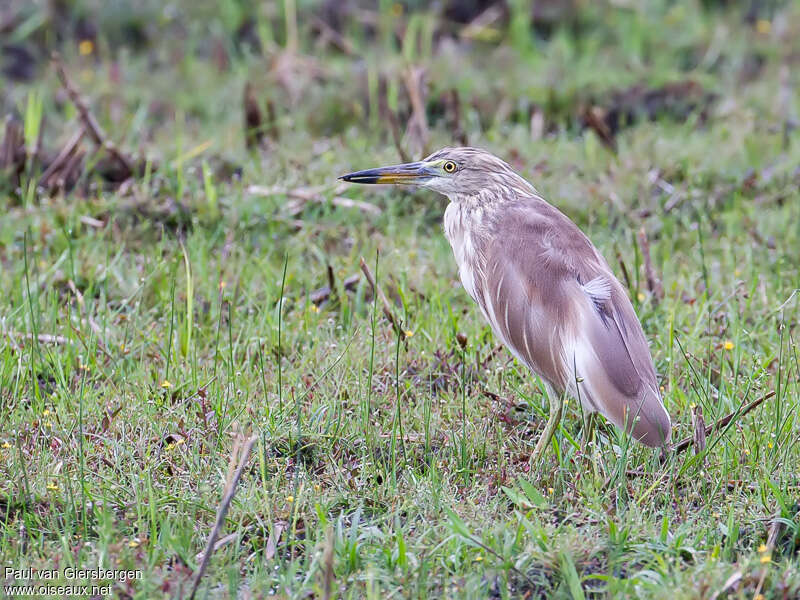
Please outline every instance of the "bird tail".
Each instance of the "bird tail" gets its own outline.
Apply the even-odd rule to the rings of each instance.
[[[643,381],[637,394],[628,394],[619,389],[608,377],[599,360],[594,363],[577,365],[577,372],[585,375],[577,375],[573,395],[578,397],[585,408],[591,412],[599,412],[620,428],[631,434],[633,438],[650,447],[660,447],[669,443],[671,434],[671,421],[658,393]]]
[[[569,390],[579,398],[586,409],[599,412],[619,427],[630,433],[638,441],[648,446],[655,447],[666,445],[669,441],[671,432],[671,422],[658,391],[656,378],[646,341],[635,316],[623,321],[620,314],[616,319],[597,320],[587,306],[588,317],[582,323],[589,325],[580,329],[574,343],[573,360],[570,370],[574,378]]]

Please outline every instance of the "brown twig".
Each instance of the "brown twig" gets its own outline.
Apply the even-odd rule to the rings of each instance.
[[[248,150],[256,147],[262,143],[265,134],[262,115],[254,89],[250,81],[247,81],[244,88],[243,97],[243,105],[245,136],[245,145]]]
[[[503,397],[498,394],[487,389],[484,388],[480,390],[482,394],[494,401],[499,401],[503,400]]]
[[[309,298],[313,304],[319,306],[329,298],[333,290],[332,286],[328,285],[311,292]],[[347,291],[353,291],[360,278],[360,274],[355,274],[343,280],[343,288]]]
[[[402,140],[402,136],[399,123],[396,115],[392,109],[386,106],[384,110],[385,115],[390,127],[394,144],[400,157],[401,161],[405,163],[410,162],[410,157],[403,147]]]
[[[59,78],[68,96],[77,109],[82,123],[86,132],[95,144],[106,150],[123,168],[127,172],[127,176],[133,175],[136,171],[133,160],[118,149],[113,142],[109,140],[73,83],[69,78],[58,54],[54,52],[53,60]]]
[[[705,435],[708,436],[713,432],[725,427],[735,418],[743,417],[765,401],[775,396],[775,392],[771,391],[736,411],[722,418],[705,428]],[[692,435],[673,445],[672,450],[676,455],[684,451],[694,443],[695,436]]]
[[[425,69],[421,67],[412,67],[405,70],[403,76],[412,110],[407,129],[407,133],[410,137],[415,138],[421,148],[417,149],[424,155],[428,154],[428,130],[423,89],[424,85]]]
[[[766,544],[767,547],[770,551],[774,549],[777,544],[778,538],[783,527],[784,527],[784,523],[780,519],[781,513],[779,510],[773,517]]]
[[[586,126],[592,129],[597,135],[601,142],[614,152],[618,151],[614,135],[605,120],[605,110],[597,106],[590,106],[582,109],[581,116]]]
[[[356,56],[357,52],[351,42],[322,19],[312,14],[311,19],[314,26],[324,38],[346,55],[351,56]]]
[[[701,406],[697,405],[692,408],[692,414],[693,442],[695,455],[698,455],[704,451],[706,447],[706,435],[705,431],[706,427]]]
[[[448,127],[452,133],[453,138],[462,146],[469,146],[467,135],[462,126],[461,119],[461,106],[460,97],[457,89],[453,88],[444,94],[443,98],[448,116]]]
[[[22,170],[25,160],[24,134],[22,124],[10,115],[5,118],[5,124],[3,141],[0,144],[0,169],[13,168]]]
[[[47,186],[49,182],[50,177],[60,170],[64,173],[63,177],[65,180],[69,173],[62,167],[71,164],[71,158],[78,147],[85,133],[82,128],[73,134],[59,153],[42,174],[39,181],[39,186]]]
[[[485,370],[490,362],[499,354],[504,350],[504,345],[498,344],[492,349],[484,360],[480,362],[481,368]]]
[[[383,291],[377,283],[369,267],[362,256],[360,259],[360,268],[365,275],[373,290],[373,293],[377,295],[381,302],[384,314],[391,323],[398,335],[404,336],[404,333],[400,324],[400,321],[396,318],[386,297]]]
[[[203,575],[207,568],[215,547],[216,540],[223,526],[225,518],[231,502],[235,494],[238,483],[248,459],[253,446],[259,436],[252,436],[242,445],[241,438],[237,436],[232,450],[228,473],[224,490],[224,494],[217,511],[215,523],[209,535],[203,554],[201,563],[197,571],[189,598],[194,598]],[[238,456],[238,467],[233,468],[236,462]]]
[[[728,577],[728,578],[720,589],[714,592],[714,593],[710,598],[710,600],[717,600],[721,596],[728,593],[732,589],[739,584],[743,577],[742,571],[738,570]]]
[[[218,540],[214,545],[212,552],[212,554],[221,548],[227,545],[236,540],[239,534],[236,531]],[[198,552],[195,558],[198,561],[202,561],[205,552]]]
[[[643,227],[639,230],[637,238],[643,257],[645,272],[648,288],[653,296],[656,305],[663,299],[664,295],[663,288],[660,280],[656,274],[652,263],[649,243],[645,229]]]
[[[67,184],[70,175],[76,174],[75,180],[76,182],[80,174],[79,168],[84,158],[85,154],[82,150],[77,150],[69,157],[68,161],[60,171],[56,179],[55,184],[55,188],[64,188]],[[122,186],[120,186],[119,192],[121,196],[124,195],[122,191]]]
[[[615,242],[614,248],[617,260],[622,272],[626,287],[629,291],[632,289],[630,277],[622,255],[618,245]]]
[[[331,293],[334,294],[336,290],[335,289],[335,276],[333,268],[330,264],[327,264],[327,269],[328,286],[331,290]]]

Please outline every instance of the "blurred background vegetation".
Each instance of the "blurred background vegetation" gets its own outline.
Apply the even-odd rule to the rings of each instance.
[[[328,138],[358,128],[417,157],[431,149],[430,129],[446,131],[452,143],[470,143],[467,130],[498,141],[519,124],[530,130],[533,141],[543,136],[592,130],[602,144],[615,149],[617,131],[643,119],[691,119],[702,125],[712,107],[731,110],[732,93],[769,72],[785,69],[783,87],[793,90],[798,33],[796,4],[776,1],[592,2],[578,0],[433,2],[279,1],[168,2],[110,0],[6,0],[0,8],[0,68],[3,72],[0,112],[19,122],[28,117],[25,136],[38,135],[37,160],[45,171],[70,131],[68,124],[76,112],[63,93],[29,93],[56,83],[50,57],[58,52],[103,125],[129,150],[152,161],[178,156],[209,138],[209,147],[197,153],[227,161],[236,173],[246,164],[245,146],[289,146],[285,137],[300,132],[307,138]],[[761,98],[760,108],[775,114],[776,126],[795,127],[796,109],[784,93]],[[5,159],[4,169],[21,169],[22,155]],[[125,178],[107,164],[100,178]],[[76,180],[85,169],[76,164],[66,179]],[[39,104],[44,117],[39,130],[35,109]],[[6,157],[17,150],[9,139]]]

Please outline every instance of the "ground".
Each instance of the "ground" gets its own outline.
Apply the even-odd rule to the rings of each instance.
[[[3,52],[2,113],[20,116],[28,160],[0,176],[0,492],[0,551],[3,585],[25,582],[5,569],[58,569],[63,584],[65,567],[135,570],[139,579],[105,578],[116,598],[186,597],[244,440],[256,436],[199,588],[199,597],[727,598],[800,597],[800,360],[798,356],[800,213],[799,5],[756,2],[743,9],[727,3],[558,3],[564,15],[532,18],[519,2],[479,18],[443,3],[444,16],[401,4],[344,11],[286,0],[248,13],[244,3],[170,5],[74,2],[61,19],[35,3],[12,3],[8,45],[31,56]],[[583,446],[581,411],[572,400],[543,464],[528,463],[548,409],[539,382],[502,347],[462,287],[440,224],[446,200],[429,192],[341,184],[336,176],[467,141],[504,157],[588,234],[627,287],[649,341],[676,442],[763,396],[766,401],[684,452],[648,450],[601,423],[594,443]],[[134,163],[131,176],[87,135],[79,144],[84,157],[60,186],[40,177],[84,120],[65,92],[47,55],[53,48],[106,135]],[[391,324],[359,265],[361,257],[387,296],[397,327]],[[247,81],[251,133],[244,128],[243,95]]]

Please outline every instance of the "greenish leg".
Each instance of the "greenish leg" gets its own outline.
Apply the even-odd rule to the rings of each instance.
[[[563,406],[563,395],[557,393],[548,386],[547,393],[550,407],[548,420],[544,430],[539,439],[531,456],[530,461],[533,466],[539,464],[559,424],[561,418]]]

